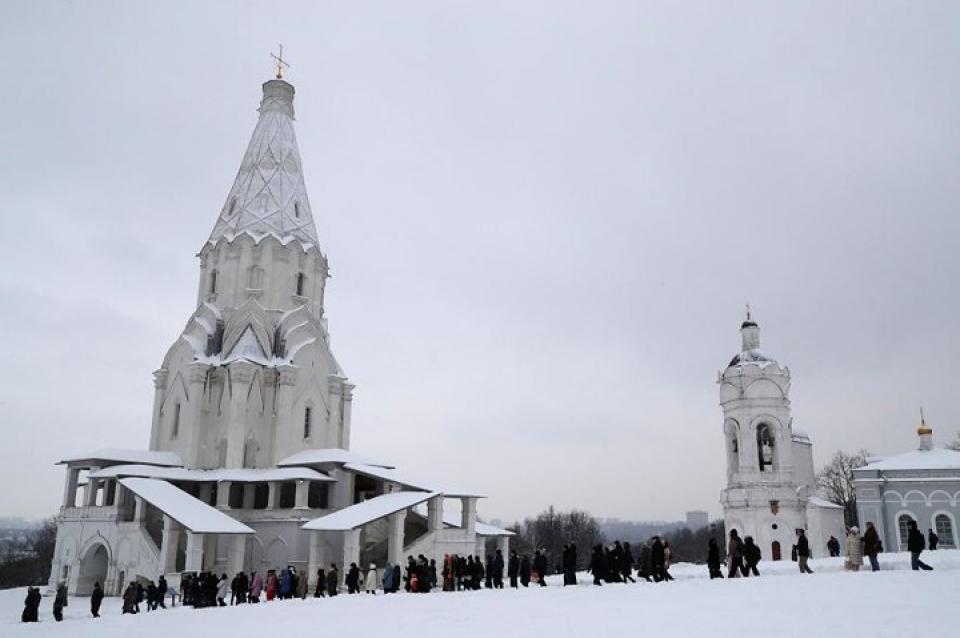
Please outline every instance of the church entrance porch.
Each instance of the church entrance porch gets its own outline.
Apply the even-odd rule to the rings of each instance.
[[[109,557],[106,547],[99,542],[90,547],[81,559],[77,582],[73,594],[77,596],[87,596],[91,594],[95,583],[100,583],[101,587],[105,587],[108,567]]]

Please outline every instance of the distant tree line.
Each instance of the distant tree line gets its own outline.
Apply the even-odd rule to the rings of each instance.
[[[578,567],[585,568],[589,561],[591,548],[604,540],[597,520],[587,512],[575,509],[565,512],[557,511],[552,505],[533,517],[529,517],[506,528],[517,535],[511,539],[511,549],[517,550],[519,554],[533,555],[536,550],[546,551],[549,563],[552,568],[561,562],[563,546],[572,543],[576,544],[578,551]]]
[[[0,589],[42,584],[46,583],[50,575],[56,539],[57,525],[50,519],[39,529],[26,532],[28,539],[26,543],[20,546],[7,546],[0,554]]]

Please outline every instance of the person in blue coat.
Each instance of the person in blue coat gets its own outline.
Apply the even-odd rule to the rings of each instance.
[[[385,566],[382,578],[382,585],[384,593],[393,593],[394,573],[393,566],[388,559]]]

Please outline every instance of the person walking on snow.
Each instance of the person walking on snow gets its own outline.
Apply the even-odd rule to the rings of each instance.
[[[844,567],[852,571],[858,571],[863,562],[863,542],[859,535],[859,529],[855,526],[850,528],[846,540],[848,557]]]
[[[908,533],[907,546],[908,550],[911,554],[911,568],[915,571],[919,569],[927,571],[934,569],[920,560],[920,555],[925,547],[925,542],[924,537],[917,527],[916,521],[910,520],[908,523]]]
[[[808,560],[810,556],[809,542],[803,529],[798,530],[797,552],[799,569],[801,573],[813,574],[814,573],[808,565]]]
[[[863,537],[863,551],[870,561],[872,571],[879,571],[880,569],[877,557],[882,550],[882,545],[877,530],[872,522],[867,522],[866,526],[866,530]]]
[[[375,564],[371,563],[365,576],[364,581],[364,588],[367,594],[376,594],[378,583],[378,573]]]

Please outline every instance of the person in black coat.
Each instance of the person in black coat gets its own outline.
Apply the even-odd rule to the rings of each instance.
[[[928,531],[928,547],[930,551],[935,551],[939,542],[939,538],[937,534],[936,534],[931,527]]]
[[[591,560],[589,568],[591,573],[593,576],[593,585],[602,586],[605,575],[605,558],[602,545],[598,544],[594,548],[591,555]]]
[[[663,546],[661,540],[658,536],[654,536],[651,545],[650,559],[651,561],[651,571],[655,582],[660,582],[665,580],[665,558]]]
[[[752,572],[756,576],[760,576],[757,566],[761,558],[761,549],[756,545],[752,536],[746,536],[744,539],[744,546],[743,548],[745,565],[743,571],[743,575],[748,578]]]
[[[345,581],[348,589],[348,594],[352,594],[359,593],[360,589],[359,585],[360,573],[358,566],[353,561],[350,565]]]
[[[94,589],[91,595],[91,613],[94,618],[99,618],[99,612],[104,595],[99,582],[95,582]]]
[[[629,543],[625,542],[623,545],[623,561],[621,565],[621,574],[625,583],[628,582],[634,583],[637,581],[632,577],[632,573],[634,565],[634,559],[631,548]]]
[[[528,556],[524,555],[521,559],[520,563],[519,572],[520,582],[523,587],[528,587],[531,577],[531,564]]]
[[[499,589],[503,589],[504,583],[503,584],[504,568],[504,558],[500,549],[497,549],[493,560],[493,580],[494,588]]]
[[[546,554],[537,550],[535,553],[533,568],[539,576],[539,582],[540,586],[546,586],[545,579],[547,572],[547,559]]]
[[[799,570],[803,573],[813,574],[814,573],[810,568],[807,563],[810,556],[809,542],[805,534],[804,530],[800,529],[797,534],[799,534],[797,544],[796,543]]]
[[[165,602],[165,598],[169,590],[169,587],[164,575],[160,575],[158,581],[157,585],[158,595],[158,602],[159,607],[166,609]],[[244,586],[244,592],[246,589]]]
[[[517,582],[520,570],[520,559],[516,551],[517,550],[512,550],[508,563],[508,577],[510,581],[510,588],[518,588],[518,582]]]
[[[708,543],[707,563],[710,577],[711,580],[717,578],[723,578],[721,567],[721,561],[719,545],[716,538],[711,538]]]
[[[24,609],[21,618],[22,622],[38,622],[38,612],[42,597],[38,588],[28,587],[28,591],[24,603]]]
[[[911,520],[908,523],[908,530],[907,548],[911,555],[911,569],[916,570],[921,569],[927,571],[934,569],[920,560],[920,555],[925,548],[925,540],[923,535],[919,530],[915,521]]]
[[[317,582],[314,594],[315,598],[325,597],[325,587],[326,579],[324,569],[320,567],[317,572]]]

